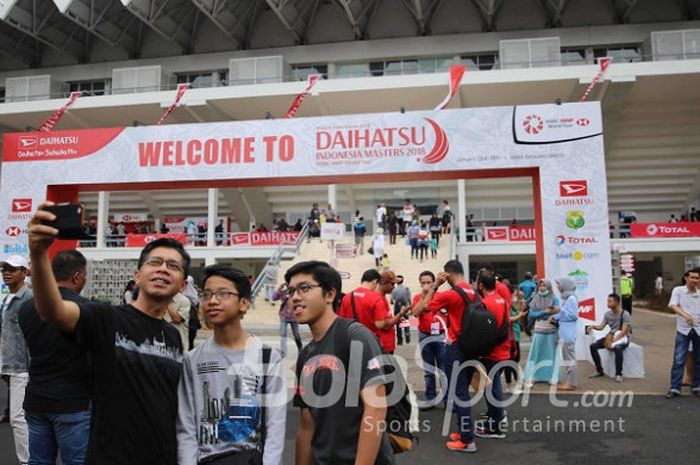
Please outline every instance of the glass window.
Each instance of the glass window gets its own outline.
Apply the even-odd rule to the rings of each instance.
[[[614,62],[621,63],[639,62],[642,61],[642,56],[639,47],[622,47],[618,48],[602,48],[594,50],[594,58],[609,57],[613,57]]]
[[[214,81],[213,76],[214,72],[205,72],[201,73],[192,73],[176,74],[176,82],[179,84],[189,83],[192,88],[206,88],[214,86]]]
[[[69,88],[70,92],[80,92],[84,96],[96,96],[105,95],[106,81],[105,80],[101,80],[97,81],[69,82]]]
[[[295,66],[293,69],[293,79],[299,81],[303,81],[307,80],[309,76],[315,74],[319,74],[323,76],[323,78],[327,77],[328,71],[328,66],[324,64],[325,65],[307,65]]]
[[[586,64],[585,55],[585,49],[562,49],[561,54],[561,61],[563,66],[572,65],[579,65]]]
[[[346,63],[342,64],[336,64],[335,69],[336,69],[335,74],[339,77],[365,77],[370,75],[370,64],[366,63]]]
[[[469,55],[461,57],[461,63],[466,64],[469,71],[480,70],[490,70],[494,68],[496,59],[496,54],[485,54],[483,55]]]

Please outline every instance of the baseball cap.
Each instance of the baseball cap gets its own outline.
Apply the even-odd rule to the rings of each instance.
[[[6,259],[0,262],[0,267],[6,264],[17,268],[22,267],[29,270],[29,264],[26,258],[19,255],[11,255]]]
[[[393,271],[387,270],[380,272],[381,281],[388,282],[397,283],[398,279],[396,275]]]

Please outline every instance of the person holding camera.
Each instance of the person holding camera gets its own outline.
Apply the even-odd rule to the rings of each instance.
[[[628,311],[621,309],[621,299],[618,294],[613,293],[608,296],[607,301],[608,310],[603,317],[603,322],[598,325],[590,325],[586,326],[586,334],[590,334],[591,330],[602,331],[607,325],[610,329],[609,333],[604,337],[599,339],[590,345],[590,352],[596,367],[596,372],[588,378],[595,378],[604,376],[604,371],[601,364],[601,359],[598,351],[603,348],[614,352],[615,360],[615,380],[622,383],[623,356],[623,352],[629,344],[629,337],[631,333],[631,317]]]
[[[175,426],[178,408],[177,390],[182,368],[183,350],[181,338],[177,330],[163,319],[172,298],[183,289],[191,259],[180,242],[167,238],[156,239],[141,250],[134,278],[140,288],[139,295],[131,305],[112,306],[96,302],[78,303],[63,299],[51,269],[47,251],[61,231],[55,227],[67,222],[56,222],[58,215],[46,210],[54,204],[47,202],[41,204],[27,225],[36,310],[42,319],[67,334],[73,335],[82,349],[91,353],[92,391],[92,419],[86,465],[133,464],[171,465],[177,462],[177,447]]]

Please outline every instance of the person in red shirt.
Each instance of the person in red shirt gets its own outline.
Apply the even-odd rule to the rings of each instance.
[[[435,275],[430,271],[424,271],[418,276],[422,292],[413,296],[413,313],[419,317],[419,345],[421,349],[421,356],[423,363],[425,386],[425,396],[428,403],[420,410],[432,410],[441,399],[446,399],[448,382],[445,373],[445,344],[446,316],[441,313],[435,314],[426,307],[420,310],[420,306],[423,296],[427,294],[435,283]],[[436,367],[440,376],[441,396],[436,400],[437,392],[435,371]]]
[[[437,289],[445,283],[449,283],[451,287],[460,286],[471,300],[475,297],[475,290],[465,281],[463,265],[457,260],[450,260],[443,266],[444,272],[440,272],[435,283],[423,297],[418,307],[421,312],[426,308],[435,314],[442,308],[446,309],[449,322],[447,332],[446,347],[447,375],[450,387],[447,404],[448,411],[454,405],[458,428],[458,432],[450,434],[450,441],[445,445],[451,450],[472,453],[477,451],[472,424],[470,401],[469,386],[473,372],[473,367],[464,364],[468,361],[456,342],[461,333],[462,319],[465,308],[465,303],[458,292],[452,289],[436,294]]]
[[[379,339],[379,329],[376,325],[376,320],[383,320],[386,315],[384,308],[381,302],[383,297],[376,292],[380,276],[379,272],[374,269],[368,269],[363,273],[360,286],[344,296],[338,314],[342,318],[355,319],[366,327]],[[355,311],[353,311],[352,300],[355,304]]]
[[[488,408],[487,418],[478,422],[475,433],[477,437],[488,438],[506,438],[500,427],[503,416],[503,408],[494,404],[500,405],[502,398],[501,373],[503,368],[498,363],[510,360],[510,353],[511,341],[509,337],[506,340],[497,345],[491,353],[480,359],[493,381],[490,386],[491,396],[485,395]],[[498,327],[509,324],[509,307],[510,301],[506,301],[496,289],[497,281],[493,271],[482,269],[479,273],[477,281],[479,291],[482,296],[482,301],[487,310],[494,314]]]
[[[379,339],[380,345],[385,352],[389,354],[393,354],[396,347],[396,332],[394,327],[402,318],[405,314],[411,310],[411,306],[407,305],[400,310],[395,316],[389,306],[387,299],[387,295],[391,294],[398,279],[395,273],[389,270],[386,270],[380,273],[380,279],[377,287],[377,291],[381,298],[382,313],[385,316],[381,319],[374,322],[379,331]]]

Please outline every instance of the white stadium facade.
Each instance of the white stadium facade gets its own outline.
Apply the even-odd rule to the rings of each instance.
[[[467,71],[446,109],[497,107],[578,102],[599,70],[598,59],[611,56],[613,61],[587,99],[602,106],[608,207],[613,255],[632,254],[640,293],[651,293],[654,274],[662,270],[668,283],[678,281],[686,268],[700,260],[700,236],[660,237],[672,213],[677,218],[700,206],[700,1],[691,0],[0,0],[0,132],[34,132],[42,121],[64,105],[71,92],[81,93],[54,130],[146,126],[155,124],[174,100],[177,84],[191,84],[165,125],[281,119],[311,73],[323,75],[294,118],[431,111],[447,94],[450,65],[465,64]],[[383,182],[376,178],[363,182],[305,185],[246,185],[222,188],[165,186],[152,190],[115,188],[111,191],[80,191],[80,200],[98,224],[96,244],[83,244],[82,251],[92,260],[131,261],[138,257],[139,247],[110,247],[107,224],[133,218],[157,231],[167,218],[204,219],[211,225],[224,217],[227,233],[247,231],[253,226],[283,218],[290,224],[308,216],[311,203],[332,204],[348,226],[356,210],[369,220],[380,202],[399,210],[407,197],[427,216],[447,199],[455,212],[474,214],[474,225],[507,226],[515,219],[523,226],[535,222],[531,177],[427,180],[415,175],[415,179]],[[502,274],[516,280],[536,266],[534,241],[466,242],[463,233],[449,249],[470,263],[491,261]],[[230,247],[218,245],[211,226],[201,246],[190,248],[196,266],[218,262],[234,263],[257,276],[277,247]],[[652,233],[628,238],[629,226],[620,219],[633,216]],[[3,231],[4,254],[20,251],[7,246],[19,231]]]

